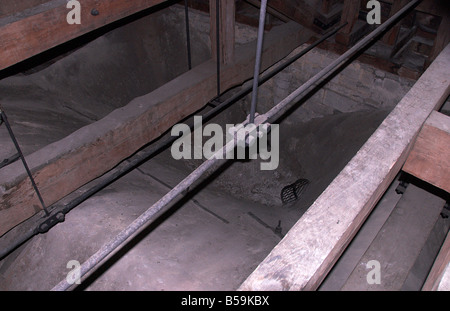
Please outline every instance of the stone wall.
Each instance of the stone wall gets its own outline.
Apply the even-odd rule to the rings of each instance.
[[[415,81],[376,69],[371,66],[355,60],[326,83],[319,89],[314,91],[311,96],[301,103],[301,108],[294,112],[300,120],[305,121],[333,114],[361,111],[369,111],[378,109],[391,110],[408,91]],[[338,57],[335,53],[315,48],[260,87],[258,106],[258,111],[263,113],[279,102]],[[291,56],[306,48],[306,44],[293,51]]]

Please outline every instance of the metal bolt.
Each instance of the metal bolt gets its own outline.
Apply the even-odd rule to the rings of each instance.
[[[91,15],[95,16],[99,15],[99,11],[98,10],[94,8],[94,9],[91,10]]]

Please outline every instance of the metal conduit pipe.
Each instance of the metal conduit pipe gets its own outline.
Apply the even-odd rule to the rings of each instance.
[[[141,150],[130,158],[128,162],[124,162],[117,167],[108,172],[104,178],[85,192],[62,206],[59,204],[54,204],[48,208],[53,221],[49,221],[50,218],[42,217],[38,216],[44,220],[36,226],[26,229],[22,234],[15,236],[9,244],[0,250],[0,259],[4,258],[22,244],[27,241],[35,235],[46,232],[58,223],[64,221],[64,215],[99,191],[103,189],[121,177],[135,169],[155,155],[169,147],[180,136],[173,136],[164,140],[149,148]],[[282,61],[274,68],[261,74],[258,81],[259,85],[263,84],[314,48],[344,27],[346,23],[324,35],[318,40],[290,58]],[[252,85],[243,88],[228,99],[206,113],[201,117],[206,122],[251,92]],[[191,131],[194,128],[194,124],[190,124]]]
[[[189,15],[189,13],[188,0],[185,0],[184,5],[185,10],[185,14],[186,42],[187,47],[188,65],[188,69],[191,70],[192,68],[191,52],[190,35]]]
[[[170,203],[180,194],[187,189],[207,171],[219,162],[225,163],[227,159],[218,159],[214,156],[204,162],[181,182],[176,186],[120,233],[82,264],[80,276],[84,276],[123,243],[133,235],[141,231],[151,218],[164,207]],[[369,43],[373,39],[391,26],[399,17],[419,3],[422,0],[413,0],[367,36],[361,40],[353,47],[322,70],[307,82],[301,86],[265,114],[257,118],[256,127],[268,121],[279,118],[286,108],[296,100],[301,100],[300,96],[304,97],[306,92],[312,85],[320,80],[329,76],[337,71],[343,63]],[[231,140],[216,153],[216,155],[234,150],[236,144],[235,140]],[[57,291],[70,289],[71,285],[64,279],[51,290]]]
[[[257,40],[257,44],[255,62],[254,72],[253,87],[251,101],[250,119],[250,123],[254,123],[254,117],[256,110],[256,106],[258,94],[258,77],[260,73],[260,67],[262,50],[264,34],[265,17],[266,15],[267,0],[262,0],[261,3],[260,10],[259,23]]]

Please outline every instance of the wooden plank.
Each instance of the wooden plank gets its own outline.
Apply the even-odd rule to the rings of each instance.
[[[109,170],[143,146],[159,136],[177,122],[201,108],[216,95],[216,63],[211,60],[196,67],[159,88],[144,96],[135,99],[124,107],[116,110],[104,118],[77,131],[60,141],[45,147],[27,157],[27,161],[46,204],[50,205],[78,188]],[[40,210],[38,201],[20,163],[14,163],[0,170],[0,235],[35,214]],[[312,33],[305,30],[293,22],[272,28],[265,36],[261,65],[262,71],[287,55],[294,49],[308,40]],[[256,41],[242,46],[236,52],[235,63],[222,67],[221,88],[224,90],[242,83],[253,76]]]
[[[341,21],[341,25],[347,22],[347,25],[340,30],[336,35],[336,42],[346,45],[346,46],[350,44],[350,35],[353,29],[358,18],[360,7],[360,0],[345,0],[343,7]]]
[[[133,1],[123,0],[106,0],[102,1],[92,0],[83,0],[81,6],[81,24],[68,24],[66,18],[70,10],[66,8],[67,0],[52,0],[16,15],[4,17],[0,19],[0,45],[2,48],[0,60],[0,70],[8,67],[54,47],[75,38],[108,24],[143,10],[165,2],[165,0],[137,0]],[[94,17],[90,11],[95,8],[100,14]]]
[[[447,77],[450,66],[450,45],[448,45],[435,61],[397,105],[358,152],[334,180],[290,230],[283,239],[261,263],[241,286],[239,290],[316,290],[320,284],[344,250],[353,238],[382,195],[400,170],[407,156],[415,137],[430,113],[441,105],[450,93],[450,82]]]
[[[434,291],[439,290],[446,291],[450,291],[450,234],[448,234],[440,250],[438,255],[428,276],[422,288],[422,291]]]
[[[433,112],[427,120],[419,134],[412,150],[407,159],[402,170],[435,186],[450,193],[450,117],[438,112]]]
[[[268,6],[266,8],[267,13],[268,13],[279,19],[284,22],[287,22],[291,20],[283,14],[279,12]],[[259,0],[245,0],[245,1],[254,6],[260,9],[261,3],[261,1]]]
[[[234,60],[235,34],[235,0],[223,0],[219,2],[219,30],[220,57],[221,63],[226,64],[232,63]],[[211,55],[215,61],[217,58],[217,49],[216,30],[217,26],[216,21],[216,0],[209,0],[210,6],[210,28],[211,50]]]

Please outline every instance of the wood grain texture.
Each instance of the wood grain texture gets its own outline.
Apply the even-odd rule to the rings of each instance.
[[[232,63],[234,60],[235,34],[235,0],[221,0],[219,7],[219,32],[220,56],[221,63],[226,64]],[[217,49],[216,42],[217,44],[216,33],[216,0],[209,0],[210,8],[210,28],[211,54],[214,60],[217,58]]]
[[[80,36],[96,29],[143,10],[165,2],[164,0],[136,0],[132,1],[124,0],[107,0],[103,1],[93,0],[83,0],[81,6],[81,24],[68,24],[66,18],[70,10],[66,6],[68,1],[62,0],[53,0],[12,16],[0,18],[0,46],[2,47],[0,61],[0,70],[8,67],[70,40]],[[91,13],[92,9],[96,9],[100,14],[94,17]]]
[[[403,168],[404,171],[437,187],[450,193],[450,117],[434,111],[427,120],[419,134],[412,150]]]

